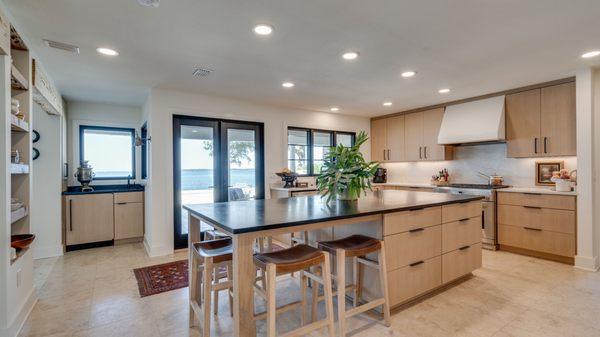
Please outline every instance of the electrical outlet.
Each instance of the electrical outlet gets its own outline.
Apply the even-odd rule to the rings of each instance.
[[[17,288],[20,288],[21,284],[21,269],[19,269],[16,274],[16,280]]]

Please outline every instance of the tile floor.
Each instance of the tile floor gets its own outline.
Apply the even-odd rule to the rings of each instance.
[[[392,315],[392,325],[389,329],[365,317],[353,318],[350,322],[351,336],[491,336],[495,337],[522,336],[564,337],[569,336],[600,336],[600,274],[577,270],[570,266],[508,253],[484,251],[484,267],[474,272],[474,277],[448,290]],[[158,258],[148,258],[140,243],[68,253],[63,257],[36,261],[36,282],[39,300],[19,336],[103,336],[140,336],[149,337],[200,336],[198,329],[187,329],[188,311],[186,288],[143,298],[139,297],[136,281],[132,269],[137,267],[167,262],[186,258],[185,252]],[[213,336],[232,336],[231,319],[228,314],[227,301],[223,293],[219,313],[213,324]],[[284,281],[278,292],[283,297],[298,295],[297,285],[293,279]],[[298,314],[293,312],[278,318],[278,327],[284,329],[298,324]],[[258,325],[259,335],[264,335],[264,328],[262,322]],[[324,330],[312,336],[324,336]]]

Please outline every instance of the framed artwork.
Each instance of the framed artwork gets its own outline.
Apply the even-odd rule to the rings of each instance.
[[[557,161],[555,162],[536,162],[536,185],[543,185],[548,186],[555,185],[555,183],[551,181],[552,173],[556,171],[560,171],[564,166],[564,161]]]

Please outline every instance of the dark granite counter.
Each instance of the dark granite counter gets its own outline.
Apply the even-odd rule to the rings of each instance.
[[[87,191],[85,192],[81,191],[81,186],[69,186],[66,191],[62,191],[62,195],[69,195],[92,194],[108,193],[131,192],[135,192],[144,191],[144,185],[135,184],[129,185],[124,184],[122,185],[93,185],[94,191]]]
[[[328,204],[325,198],[318,196],[226,202],[196,205],[184,205],[183,207],[196,216],[221,227],[230,233],[237,234],[334,220],[423,208],[458,203],[462,203],[484,199],[480,196],[458,195],[443,193],[408,191],[386,190],[367,194],[357,201],[334,201]]]

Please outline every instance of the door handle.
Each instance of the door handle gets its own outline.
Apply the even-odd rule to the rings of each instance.
[[[536,154],[538,153],[537,146],[537,142],[538,138],[534,138],[534,153]]]
[[[128,203],[126,202],[121,202],[117,203],[117,205],[124,205]]]
[[[387,151],[387,160],[390,160],[390,155],[391,151],[389,148]]]
[[[424,155],[424,159],[427,159],[427,146],[425,146],[423,147],[424,151],[423,149]]]
[[[547,137],[544,137],[543,139],[544,153],[547,153]]]
[[[72,221],[72,199],[70,199],[69,202],[69,231],[71,231],[73,230]]]
[[[470,218],[464,218],[457,221],[461,222],[465,222],[470,220]]]

